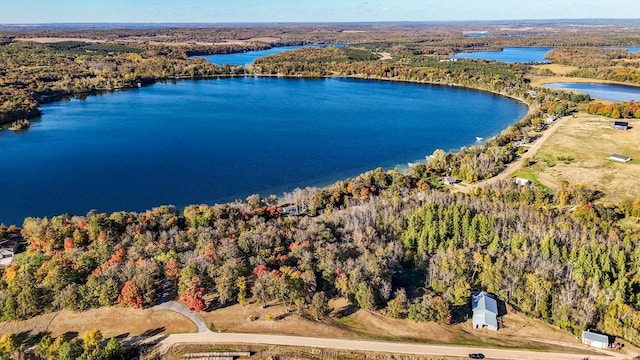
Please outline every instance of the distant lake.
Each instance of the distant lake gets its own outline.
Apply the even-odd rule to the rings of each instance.
[[[280,53],[285,51],[298,49],[304,46],[282,46],[283,47],[275,47],[265,50],[251,51],[239,53],[222,54],[199,56],[216,65],[222,65],[226,64],[231,65],[245,65],[252,64],[256,59],[270,55]],[[305,46],[318,47],[323,47],[328,45],[305,45]],[[340,44],[336,45],[335,44],[331,46],[344,46]]]
[[[475,59],[494,60],[511,63],[545,63],[550,61],[545,58],[545,54],[553,48],[527,47],[506,47],[501,51],[486,51],[463,53],[458,53],[453,56],[454,59]]]
[[[489,37],[489,32],[483,31],[479,31],[481,32],[466,32],[462,34],[466,37]]]
[[[594,98],[616,102],[629,101],[640,101],[640,87],[612,84],[588,83],[558,82],[545,84],[545,86],[558,89],[572,90],[588,94],[593,98]]]
[[[489,138],[524,116],[527,110],[525,105],[507,98],[456,87],[345,79],[284,79],[247,77],[170,83],[45,105],[43,117],[24,132],[0,131],[0,161],[4,169],[0,181],[0,223],[21,223],[26,216],[50,216],[68,212],[83,215],[93,208],[101,212],[143,211],[166,203],[182,207],[191,204],[228,202],[257,193],[281,195],[298,187],[327,185],[378,167],[392,168],[400,164],[422,160],[436,148],[454,149],[473,144],[476,136]]]
[[[607,49],[624,49],[629,51],[630,52],[640,52],[640,47],[624,47],[612,46],[608,46],[604,48]]]

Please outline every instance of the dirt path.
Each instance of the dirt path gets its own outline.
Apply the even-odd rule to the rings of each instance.
[[[487,186],[506,179],[514,172],[521,167],[525,158],[532,158],[539,150],[544,143],[562,126],[563,126],[567,119],[573,116],[567,116],[557,119],[554,124],[551,126],[531,145],[526,153],[526,156],[522,156],[508,165],[502,172],[493,177],[476,183],[459,186],[456,186],[456,191],[467,192],[478,187]]]
[[[397,354],[411,354],[441,356],[452,356],[467,357],[471,353],[483,353],[487,359],[512,359],[525,360],[532,359],[545,360],[570,359],[581,360],[587,358],[591,360],[605,360],[624,359],[625,356],[614,351],[602,351],[597,354],[584,355],[586,351],[592,350],[585,347],[581,355],[579,349],[572,353],[544,352],[529,350],[495,349],[467,346],[427,345],[411,343],[400,343],[321,338],[257,334],[225,333],[208,332],[204,333],[166,335],[151,342],[158,343],[164,350],[174,344],[219,343],[250,344],[262,344],[307,347],[369,352],[381,352]],[[563,350],[575,350],[566,347]]]

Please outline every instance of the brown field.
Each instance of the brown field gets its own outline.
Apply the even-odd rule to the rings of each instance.
[[[562,181],[566,181],[570,184],[585,184],[604,193],[602,201],[618,203],[622,200],[640,198],[640,150],[637,146],[640,140],[640,120],[629,120],[631,129],[624,131],[610,129],[614,119],[580,113],[575,117],[567,119],[543,145],[533,159],[535,164],[521,169],[525,173],[532,174],[542,183],[551,187],[558,187]],[[610,155],[615,153],[631,157],[632,161],[625,163],[619,163],[607,159]]]
[[[351,308],[345,299],[330,301],[331,317],[320,321],[315,321],[286,312],[281,304],[274,303],[264,308],[255,303],[243,306],[235,305],[201,313],[213,331],[274,334],[364,340],[399,341],[413,343],[463,345],[470,346],[519,349],[590,354],[590,350],[581,345],[576,336],[510,310],[503,318],[504,327],[496,332],[486,329],[472,330],[470,320],[452,325],[440,325],[432,322],[418,323],[408,320],[397,320],[388,318],[378,313]],[[0,333],[16,333],[24,336],[48,333],[54,337],[67,333],[81,335],[90,329],[100,329],[105,337],[195,332],[195,326],[182,316],[171,312],[111,307],[81,312],[71,312],[65,311],[43,315],[25,321],[0,323]],[[318,353],[309,353],[310,349],[272,346],[257,346],[254,351],[264,354],[297,355],[299,359],[320,359],[329,358],[358,359],[361,354],[354,353],[348,354],[324,350]],[[638,349],[625,342],[623,353],[633,357],[639,353]],[[424,356],[415,358],[427,359],[444,358]],[[204,347],[187,351],[204,351]],[[221,345],[214,345],[219,351]]]
[[[105,337],[110,337],[122,335],[134,336],[148,334],[196,332],[196,326],[183,316],[169,311],[155,311],[148,309],[143,310],[117,307],[108,307],[79,312],[64,311],[41,315],[25,321],[0,322],[0,334],[9,333],[29,335],[34,335],[47,333],[55,337],[68,333],[76,333],[80,335],[91,329],[99,329]]]
[[[541,64],[543,65],[538,65],[532,66],[536,69],[545,70],[549,70],[553,72],[554,74],[563,75],[569,74],[571,72],[578,69],[577,67],[567,65],[557,64]]]
[[[201,314],[214,331],[250,333],[261,333],[351,339],[361,339],[442,344],[472,345],[562,351],[557,345],[559,343],[580,345],[575,336],[520,314],[511,312],[503,317],[505,327],[496,333],[487,329],[477,330],[472,329],[470,320],[454,325],[440,325],[432,322],[418,323],[408,320],[391,319],[374,312],[358,310],[341,318],[338,314],[350,308],[344,299],[331,301],[329,306],[335,309],[331,312],[332,317],[321,321],[314,321],[291,313],[287,314],[283,306],[279,304],[270,305],[263,309],[259,304],[234,305]],[[256,320],[250,321],[250,316]]]

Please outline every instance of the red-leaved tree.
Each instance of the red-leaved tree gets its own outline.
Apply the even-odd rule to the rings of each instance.
[[[204,289],[201,285],[199,277],[194,275],[191,280],[189,287],[181,294],[181,300],[183,300],[189,308],[190,310],[198,312],[202,311],[205,307],[205,303],[203,297],[204,293]]]
[[[134,280],[128,280],[124,285],[118,298],[118,303],[123,306],[138,308],[142,308],[143,302],[140,290]]]

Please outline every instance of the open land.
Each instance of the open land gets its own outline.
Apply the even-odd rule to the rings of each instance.
[[[603,192],[602,200],[611,203],[615,203],[628,199],[635,199],[640,197],[640,187],[637,182],[640,177],[640,151],[636,145],[640,140],[640,123],[631,120],[629,130],[612,130],[613,120],[600,116],[580,113],[575,116],[569,117],[560,124],[556,124],[557,130],[542,146],[538,153],[530,157],[532,164],[521,169],[522,173],[531,173],[543,184],[553,188],[558,188],[563,181],[572,184],[585,184]],[[627,163],[620,163],[608,159],[611,154],[618,154],[630,156],[633,160]]]

